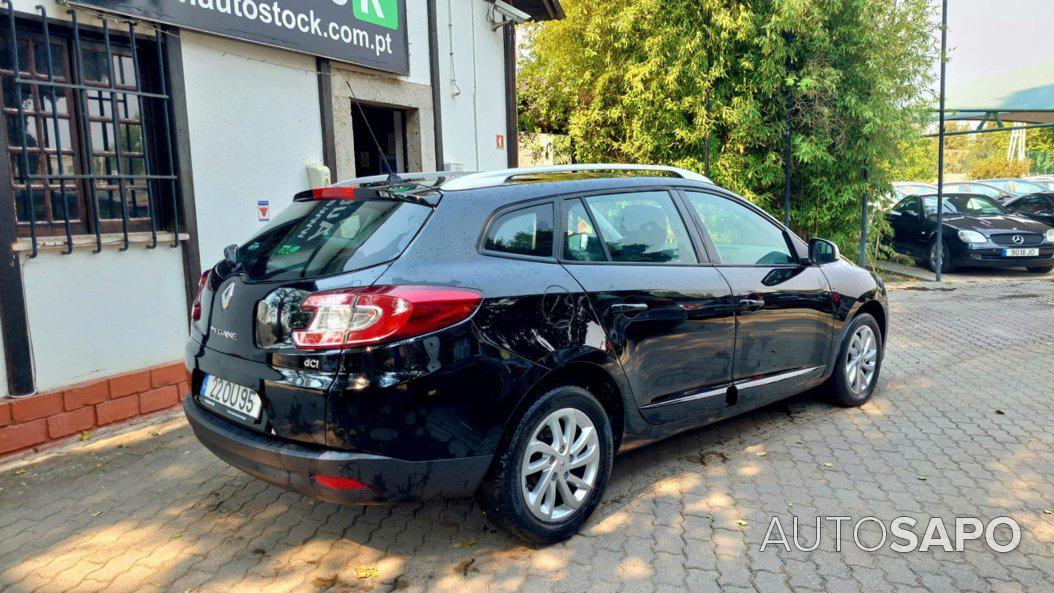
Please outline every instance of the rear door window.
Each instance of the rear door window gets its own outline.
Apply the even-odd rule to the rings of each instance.
[[[294,203],[267,225],[260,234],[239,249],[238,258],[243,270],[254,280],[292,280],[325,276],[369,267],[397,258],[423,225],[432,210],[427,206],[394,200],[315,200]]]
[[[540,205],[513,211],[501,215],[489,226],[483,246],[485,250],[497,252],[531,256],[552,257],[553,235],[553,207],[550,202]]]
[[[647,191],[591,196],[584,198],[613,262],[652,263],[698,263],[684,223],[669,193],[664,191]]]

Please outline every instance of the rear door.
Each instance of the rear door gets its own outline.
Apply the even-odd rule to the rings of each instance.
[[[731,376],[734,335],[734,317],[729,286],[706,259],[685,222],[686,215],[666,189],[634,190],[581,196],[563,201],[563,234],[561,258],[565,266],[588,293],[595,311],[605,327],[607,348],[618,357],[630,383],[638,406],[650,422],[701,421],[719,415],[725,404],[725,396]]]
[[[754,208],[729,197],[701,191],[685,191],[684,195],[705,234],[710,252],[719,260],[717,268],[731,287],[736,308],[737,332],[732,376],[737,388],[739,401],[753,406],[797,392],[822,376],[825,370],[834,328],[834,313],[829,284],[819,267],[802,265],[794,247],[785,231]]]
[[[257,429],[300,440],[321,442],[326,408],[325,394],[339,371],[339,351],[299,351],[291,342],[291,331],[307,322],[310,316],[299,308],[304,298],[312,292],[372,285],[390,262],[404,250],[432,212],[429,206],[388,199],[321,199],[294,202],[251,240],[238,248],[235,261],[221,261],[212,271],[207,285],[213,295],[201,323],[204,350],[198,361],[201,373],[256,391],[263,403],[259,419],[247,418],[220,405],[208,405],[218,413]]]

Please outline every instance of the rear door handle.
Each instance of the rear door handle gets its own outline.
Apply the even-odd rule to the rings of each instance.
[[[739,302],[740,310],[746,312],[755,312],[761,309],[765,306],[765,301],[762,299],[741,299]]]
[[[641,303],[614,303],[609,308],[610,312],[614,314],[622,314],[637,313],[645,311],[648,309],[648,305]]]

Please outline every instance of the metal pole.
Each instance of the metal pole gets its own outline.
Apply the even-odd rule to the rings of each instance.
[[[791,161],[792,141],[791,118],[791,87],[787,86],[785,93],[785,138],[784,171],[785,180],[784,189],[784,226],[790,228],[791,210]],[[787,33],[784,38],[787,45],[787,49],[788,53],[785,65],[788,75],[791,68],[790,46],[793,41],[793,36]]]
[[[868,205],[869,189],[868,185],[869,179],[869,169],[865,167],[864,172],[864,177],[865,187],[861,197],[861,221],[860,248],[859,263],[860,267],[866,267],[867,260],[866,256],[868,217]]]
[[[713,83],[712,79],[707,81],[707,87],[704,96],[704,107],[706,115],[706,126],[707,124],[705,155],[704,162],[704,175],[709,178],[711,175],[711,152],[712,130],[712,120],[710,108],[710,100],[711,88]],[[706,62],[708,73],[712,68],[710,61],[710,46],[711,38],[709,26],[706,31],[707,46],[706,47]]]
[[[791,159],[792,139],[791,124],[790,101],[790,90],[788,86],[786,93],[785,141],[784,168],[785,183],[784,186],[784,225],[789,228],[791,215]]]
[[[708,128],[706,139],[706,143],[704,165],[704,175],[709,178],[711,175],[711,133]],[[709,118],[709,107],[707,107],[708,116]],[[706,95],[709,96],[709,90]]]
[[[945,126],[946,59],[947,55],[947,0],[942,0],[941,48],[939,112],[938,151],[937,227],[936,238],[935,278],[938,283],[942,282],[943,252],[943,205]]]

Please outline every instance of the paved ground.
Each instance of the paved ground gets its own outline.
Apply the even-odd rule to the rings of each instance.
[[[472,501],[363,508],[314,503],[243,475],[208,455],[179,418],[0,475],[0,591],[219,591],[385,592],[394,591],[727,591],[1021,591],[1054,592],[1054,501],[1054,283],[1048,280],[1004,280],[947,286],[915,285],[893,291],[893,332],[878,398],[860,410],[835,409],[806,396],[618,458],[606,501],[581,535],[550,549],[530,549],[489,528]],[[775,545],[759,551],[773,516],[789,527],[792,514],[809,526],[819,516],[931,517],[977,516],[985,520],[1008,514],[1022,525],[1021,544],[1013,553],[996,554],[975,540],[961,552],[862,552],[850,542],[835,552],[833,530],[825,526],[818,551],[786,551]],[[878,539],[874,528],[860,535],[870,545]]]

